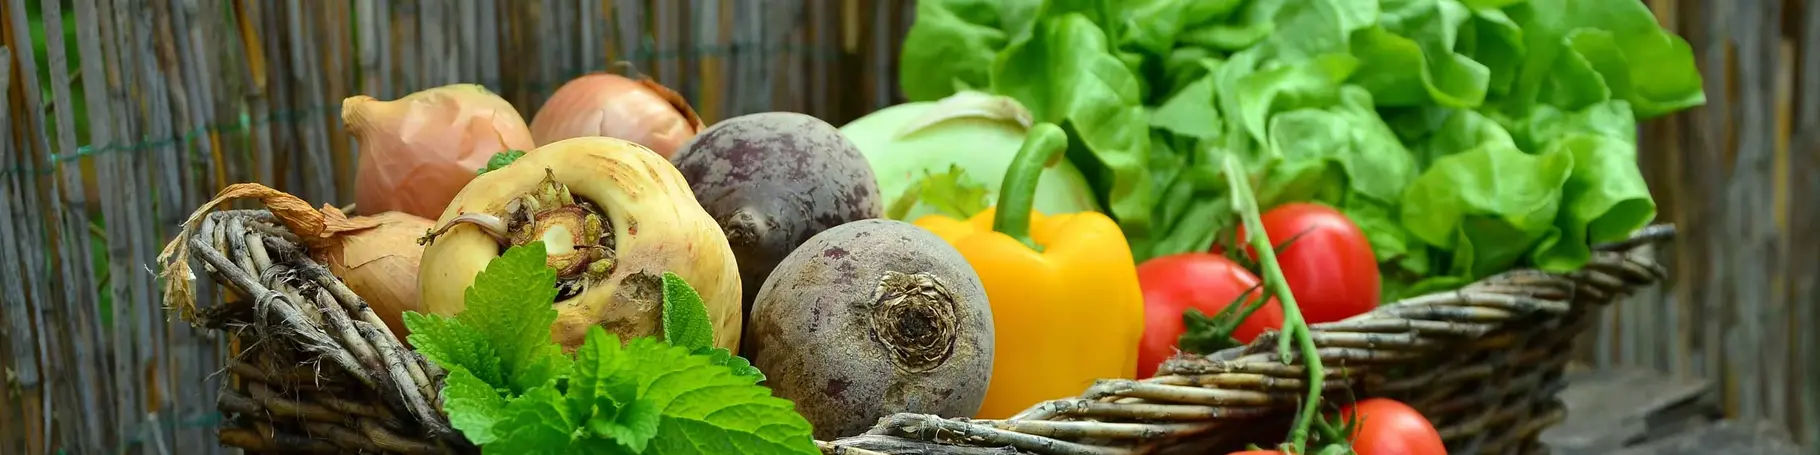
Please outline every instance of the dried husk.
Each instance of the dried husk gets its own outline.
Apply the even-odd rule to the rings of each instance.
[[[319,210],[296,196],[255,183],[242,183],[227,186],[212,200],[198,208],[186,221],[180,235],[165,247],[158,259],[163,268],[161,274],[166,279],[165,302],[175,307],[186,320],[195,321],[194,274],[189,266],[189,249],[185,246],[204,217],[216,207],[236,199],[257,199],[285,226],[302,241],[314,259],[324,264],[369,305],[396,339],[403,340],[405,333],[401,320],[403,311],[415,311],[419,306],[416,280],[418,264],[424,249],[414,241],[432,225],[428,219],[398,212],[386,212],[375,216],[349,217],[338,208],[325,204]]]

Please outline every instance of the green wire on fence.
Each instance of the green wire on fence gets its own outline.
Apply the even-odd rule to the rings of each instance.
[[[106,144],[102,146],[82,145],[73,153],[50,153],[48,166],[16,166],[9,169],[0,169],[0,177],[15,175],[47,176],[53,174],[61,163],[79,160],[83,158],[123,152],[136,152],[193,143],[211,133],[222,134],[244,133],[269,124],[297,124],[309,117],[340,111],[341,100],[303,108],[276,111],[257,119],[243,112],[236,122],[205,125],[180,134],[160,139],[147,139],[139,142]],[[767,53],[797,52],[806,55],[810,61],[825,61],[840,53],[838,48],[826,46],[804,46],[792,44],[769,46],[718,45],[697,47],[686,51],[653,51],[654,43],[646,39],[639,51],[622,60],[636,62],[646,60],[673,60],[691,58],[736,56],[750,52]],[[590,70],[572,69],[562,71],[564,77],[554,80],[541,80],[525,84],[525,90],[541,95],[547,94],[573,78],[607,69]],[[504,81],[481,81],[488,89],[499,92]]]

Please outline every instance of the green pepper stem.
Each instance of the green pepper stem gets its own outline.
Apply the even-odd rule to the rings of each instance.
[[[1060,159],[1068,147],[1068,137],[1060,127],[1052,123],[1037,123],[1027,131],[1025,139],[1009,167],[1000,188],[993,225],[993,230],[1010,236],[1036,251],[1042,251],[1042,247],[1032,240],[1029,234],[1030,220],[1039,181],[1043,170]]]
[[[1260,271],[1265,283],[1276,297],[1285,315],[1285,321],[1279,339],[1280,358],[1287,364],[1290,360],[1289,343],[1293,341],[1300,347],[1301,357],[1308,375],[1308,394],[1291,430],[1291,444],[1294,453],[1304,453],[1312,421],[1317,417],[1325,373],[1307,324],[1287,283],[1276,257],[1276,250],[1271,244],[1262,222],[1259,207],[1250,187],[1248,173],[1236,156],[1227,155],[1223,164],[1230,188],[1234,210],[1239,214],[1249,238],[1248,242],[1257,253]]]

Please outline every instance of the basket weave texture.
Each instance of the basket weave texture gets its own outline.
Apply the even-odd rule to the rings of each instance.
[[[187,242],[192,256],[203,261],[211,277],[239,296],[242,303],[216,304],[187,317],[203,327],[227,332],[241,349],[226,361],[229,379],[218,397],[217,408],[226,417],[217,432],[220,443],[254,452],[295,453],[375,453],[430,454],[478,452],[451,427],[441,410],[439,391],[446,372],[404,346],[356,294],[306,254],[299,238],[278,223],[267,210],[232,210],[209,213]]]
[[[1555,396],[1565,385],[1562,377],[1576,337],[1589,325],[1591,311],[1666,276],[1664,269],[1651,258],[1649,243],[1673,236],[1672,225],[1649,226],[1625,242],[1596,247],[1590,262],[1579,271],[1561,274],[1519,269],[1490,277],[1454,291],[1434,293],[1388,304],[1347,320],[1309,326],[1325,372],[1324,398],[1344,403],[1371,397],[1395,398],[1418,410],[1437,427],[1451,454],[1546,454],[1549,450],[1538,441],[1541,431],[1565,419],[1565,408]],[[1267,447],[1286,438],[1289,420],[1306,396],[1306,374],[1298,350],[1285,361],[1277,353],[1277,333],[1271,332],[1246,345],[1203,356],[1182,355],[1163,363],[1155,378],[1099,380],[1079,396],[1041,403],[1007,420],[943,419],[927,415],[899,414],[887,417],[865,434],[821,444],[826,453],[904,453],[1100,455],[1119,454],[1219,454],[1252,443]]]
[[[476,452],[449,424],[438,401],[443,371],[402,345],[355,295],[306,254],[298,240],[263,209],[210,212],[187,246],[212,277],[248,303],[216,304],[192,316],[192,322],[238,337],[242,349],[227,361],[229,377],[217,406],[227,417],[218,432],[221,443],[257,452],[438,454]],[[1546,454],[1538,435],[1566,415],[1556,396],[1576,336],[1588,326],[1590,311],[1666,276],[1650,256],[1648,244],[1674,235],[1671,225],[1647,227],[1627,242],[1596,247],[1589,265],[1569,274],[1516,269],[1455,290],[1407,299],[1343,321],[1310,326],[1326,375],[1325,397],[1342,403],[1369,397],[1393,398],[1418,409],[1439,429],[1451,454]],[[1300,354],[1279,358],[1275,332],[1209,356],[1180,356],[1165,363],[1151,380],[1101,379],[1078,396],[1041,403],[1008,420],[978,420],[903,413],[886,417],[866,434],[818,443],[825,453],[1013,454],[1022,453],[1063,455],[1217,453],[1251,443],[1268,445],[1285,437],[1289,420],[1307,392]]]

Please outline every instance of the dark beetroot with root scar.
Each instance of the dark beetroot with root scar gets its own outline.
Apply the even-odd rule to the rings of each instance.
[[[981,281],[958,251],[930,232],[905,222],[877,219],[842,224],[812,237],[779,263],[757,296],[745,339],[748,358],[769,377],[767,384],[777,396],[792,400],[814,427],[817,439],[830,440],[863,432],[881,418],[899,412],[927,413],[948,417],[972,417],[983,401],[992,370],[994,338],[991,310]]]
[[[743,305],[749,322],[752,305],[760,288],[777,264],[807,239],[827,229],[852,221],[882,217],[883,209],[876,178],[861,152],[835,127],[810,115],[782,112],[744,115],[718,122],[684,144],[672,158],[701,205],[723,229],[737,261],[743,287]]]

